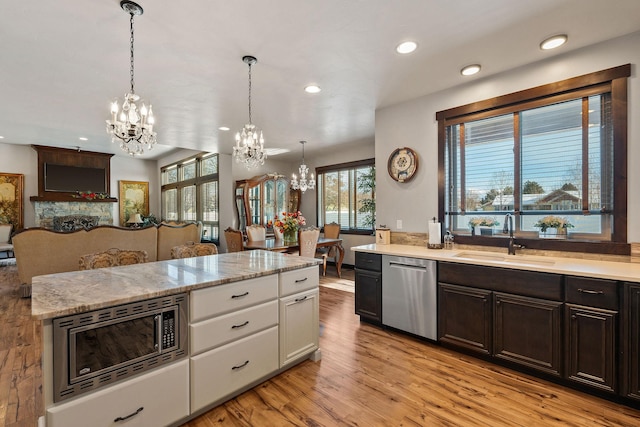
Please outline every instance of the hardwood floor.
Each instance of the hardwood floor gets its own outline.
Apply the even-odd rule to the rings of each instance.
[[[362,323],[354,313],[354,294],[321,286],[320,292],[321,346],[323,357],[320,362],[305,361],[295,367],[187,423],[183,427],[240,426],[579,426],[640,426],[640,411],[591,396],[544,381],[400,334]],[[30,299],[19,299],[15,284],[7,283],[0,267],[0,403],[0,426],[34,426],[41,409],[39,328],[29,317]],[[320,283],[339,282],[332,271]],[[354,275],[351,269],[342,272],[347,279]]]

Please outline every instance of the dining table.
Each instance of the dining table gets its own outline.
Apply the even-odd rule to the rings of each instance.
[[[284,252],[299,249],[299,242],[287,242],[282,239],[268,238],[264,240],[249,240],[244,242],[244,248],[250,250],[262,250]],[[344,257],[344,249],[342,245],[342,239],[338,238],[331,238],[319,237],[316,248],[329,248],[333,247],[337,250],[336,262],[336,266],[338,277],[341,277],[341,268]]]

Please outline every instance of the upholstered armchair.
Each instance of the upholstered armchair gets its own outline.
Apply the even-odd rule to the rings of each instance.
[[[143,250],[122,250],[115,248],[102,252],[84,255],[80,257],[79,264],[79,270],[86,270],[109,267],[118,266],[129,265],[148,262],[148,253]]]
[[[13,245],[11,242],[12,224],[0,224],[0,252],[5,252],[7,257],[14,257],[13,249]]]
[[[218,254],[217,247],[214,243],[202,243],[188,242],[187,244],[183,245],[176,246],[171,249],[171,259],[177,259],[194,257]]]

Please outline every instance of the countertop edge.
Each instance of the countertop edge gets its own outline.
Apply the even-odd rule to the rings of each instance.
[[[368,244],[352,247],[351,250],[355,252],[365,252],[386,255],[411,257],[456,263],[513,269],[605,279],[635,282],[640,282],[640,263],[590,260],[584,259],[544,256],[522,255],[510,255],[506,253],[461,249],[431,249],[419,246],[391,244],[387,245]],[[503,258],[505,260],[475,259],[463,258],[465,253],[471,256],[493,256]],[[535,265],[531,263],[540,263],[543,265]]]

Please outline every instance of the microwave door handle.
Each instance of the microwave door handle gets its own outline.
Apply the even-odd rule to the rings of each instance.
[[[156,330],[156,338],[155,347],[157,354],[161,354],[162,352],[162,314],[157,314],[154,318]]]

